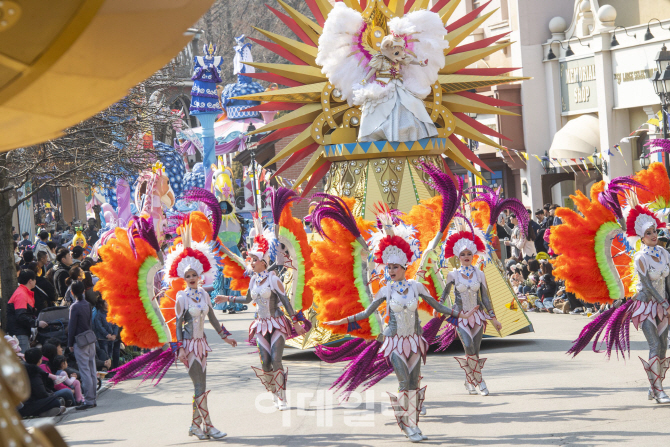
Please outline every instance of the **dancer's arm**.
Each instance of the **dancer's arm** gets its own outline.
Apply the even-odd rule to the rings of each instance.
[[[453,276],[453,272],[450,272],[447,276],[445,287],[442,294],[439,303],[444,304],[449,296],[451,292],[452,287],[454,286],[455,280]]]
[[[364,310],[354,315],[343,318],[339,320],[325,322],[322,324],[331,325],[340,325],[348,323],[354,323],[354,322],[366,319],[375,312],[380,305],[386,298],[386,293],[382,294],[380,290],[377,295],[377,298]]]
[[[227,343],[234,347],[238,345],[236,341],[233,337],[232,339],[232,334],[219,322],[215,315],[213,308],[210,303],[208,314],[208,318],[210,323],[222,339]]]
[[[500,331],[502,328],[502,324],[497,320],[490,296],[486,279],[485,273],[477,268],[476,273],[480,280],[480,288],[481,300],[484,307],[493,324],[497,331]]]
[[[296,314],[288,298],[285,294],[285,291],[283,285],[276,276],[273,275],[268,279],[274,282],[271,284],[273,292],[277,295],[290,317],[292,317],[290,320],[292,325],[294,329],[298,335],[303,335],[305,331],[301,324],[298,324],[296,320],[293,318]]]
[[[183,343],[183,336],[184,316],[185,312],[184,301],[182,297],[183,292],[178,292],[176,297],[175,304],[175,334],[177,341],[180,345]],[[186,366],[188,363],[184,348],[180,346],[178,352],[178,357]]]
[[[477,306],[470,311],[465,313],[454,308],[447,307],[440,303],[428,294],[420,293],[419,296],[438,312],[452,317],[463,318],[468,319],[479,307]]]
[[[247,304],[252,301],[251,294],[249,289],[245,297],[239,296],[226,296],[220,295],[215,298],[215,302],[219,303],[227,301],[231,303]]]

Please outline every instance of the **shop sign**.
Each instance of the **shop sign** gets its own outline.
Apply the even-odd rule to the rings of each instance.
[[[573,112],[584,112],[591,111],[597,108],[596,75],[594,57],[560,62],[561,102],[562,114],[569,114]]]
[[[640,107],[659,103],[658,97],[655,93],[652,82],[656,67],[655,58],[661,47],[661,42],[647,45],[619,49],[612,52],[612,66],[614,86],[614,108],[623,108]]]

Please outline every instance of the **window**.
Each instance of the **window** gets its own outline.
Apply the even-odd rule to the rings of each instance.
[[[500,0],[500,8],[501,16],[503,21],[509,20],[509,11],[508,0]]]
[[[634,153],[632,154],[634,160],[638,160],[647,148],[643,146],[649,142],[649,137],[648,132],[639,132],[639,137],[634,139],[633,147]]]
[[[501,188],[499,193],[501,197],[505,198],[503,170],[498,171],[494,170],[492,173],[486,170],[482,170],[481,175],[486,181],[485,185],[490,187],[494,189]],[[466,175],[458,175],[464,179],[465,184],[464,186],[466,187],[475,185],[475,176],[471,173],[467,173]]]
[[[472,0],[472,9],[473,11],[481,6],[483,2],[483,0]],[[478,14],[477,16],[478,18],[480,14]]]

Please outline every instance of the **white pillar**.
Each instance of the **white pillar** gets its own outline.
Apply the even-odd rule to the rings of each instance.
[[[621,146],[624,159],[613,146],[619,144],[621,139],[630,135],[629,113],[627,109],[614,110],[614,82],[611,52],[609,46],[611,37],[609,33],[593,35],[592,45],[594,52],[594,59],[597,83],[598,112],[600,133],[600,148],[603,155],[603,161],[608,163],[608,175],[603,177],[606,181],[616,177],[633,174],[633,163],[630,145],[625,144]],[[612,153],[612,156],[608,155],[608,151]]]

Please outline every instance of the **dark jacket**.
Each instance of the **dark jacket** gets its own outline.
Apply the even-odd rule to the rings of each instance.
[[[543,275],[541,278],[542,285],[538,287],[537,296],[543,299],[554,297],[556,290],[556,283],[554,277],[551,275]]]
[[[61,263],[56,263],[53,278],[55,289],[58,297],[65,297],[68,287],[66,284],[66,279],[68,278],[69,274],[70,267],[66,266]]]
[[[23,239],[18,243],[18,247],[23,250],[30,249],[33,245],[30,239]]]
[[[37,312],[35,308],[35,301],[33,292],[24,285],[19,285],[9,300],[7,308],[7,333],[10,335],[16,335],[31,336],[31,328],[36,327],[37,323]]]
[[[44,277],[37,277],[36,286],[33,290],[35,299],[35,307],[38,312],[45,308],[54,306],[57,298],[56,294],[56,290],[53,284],[48,280]]]
[[[75,337],[84,332],[92,329],[91,322],[92,324],[92,312],[90,304],[85,300],[82,299],[73,304],[70,308],[69,324],[68,329],[68,347],[75,347]]]
[[[102,340],[107,341],[107,335],[118,335],[117,327],[113,324],[107,321],[107,312],[97,310],[94,315],[93,320],[93,329],[95,333],[98,340]]]
[[[47,389],[46,383],[50,380],[47,373],[37,365],[35,365],[24,363],[29,379],[31,392],[28,401],[34,401],[50,397],[50,394]]]

